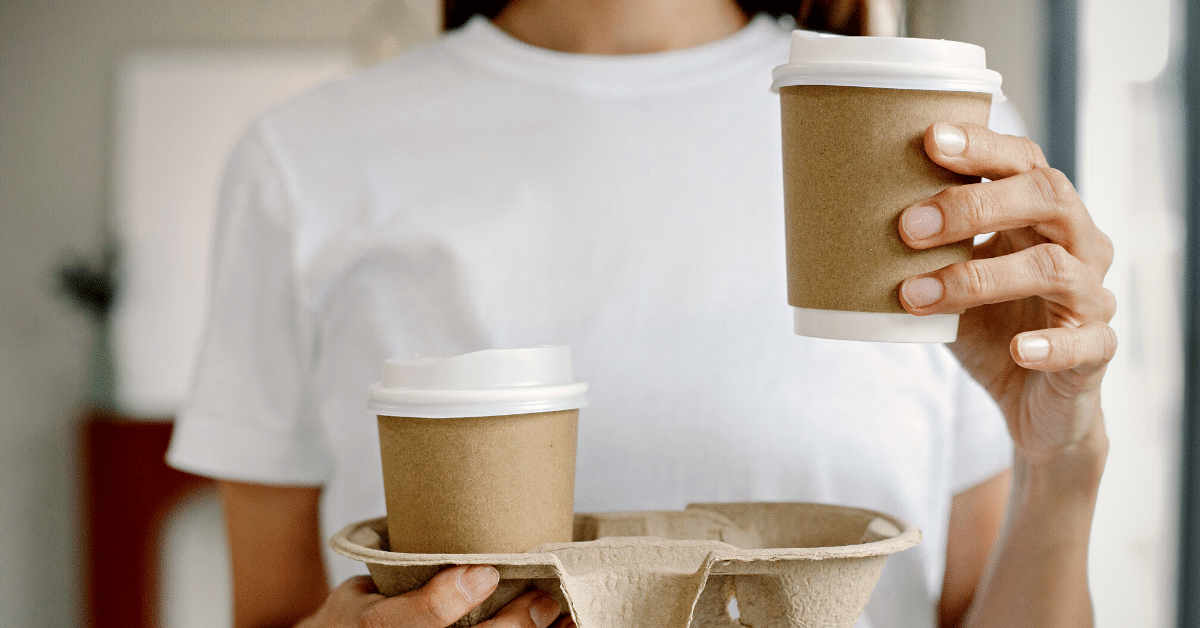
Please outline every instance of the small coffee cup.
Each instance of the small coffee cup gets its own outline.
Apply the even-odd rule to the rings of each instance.
[[[794,30],[789,63],[775,68],[772,87],[781,97],[789,304],[794,308],[794,333],[820,338],[896,342],[953,342],[957,337],[958,314],[942,314],[919,317],[907,313],[900,304],[898,290],[903,279],[970,259],[971,240],[925,250],[911,249],[899,238],[898,219],[904,209],[949,187],[981,180],[948,171],[927,158],[922,140],[926,129],[935,122],[968,122],[986,126],[994,96],[1000,97],[1001,75],[986,68],[985,51],[980,46],[952,41],[885,37],[839,37]]]
[[[586,384],[573,379],[568,345],[554,345],[517,349],[492,349],[449,357],[417,357],[387,360],[382,381],[370,387],[370,408],[378,417],[390,550],[396,552],[436,554],[514,553],[527,551],[541,544],[572,541],[575,461],[579,409],[586,406]]]

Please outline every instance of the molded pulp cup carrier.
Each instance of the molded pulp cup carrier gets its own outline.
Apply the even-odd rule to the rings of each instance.
[[[969,259],[970,241],[923,251],[910,250],[899,238],[896,220],[903,209],[950,186],[978,181],[940,168],[925,156],[921,139],[926,127],[937,121],[987,124],[992,99],[1001,100],[1001,75],[987,68],[984,48],[954,41],[883,37],[840,37],[795,30],[788,63],[774,69],[772,88],[780,93],[782,110],[789,294],[796,334],[835,339],[901,342],[952,342],[957,336],[958,314],[913,317],[900,306],[897,287],[905,278]]]
[[[551,594],[582,628],[852,628],[866,604],[889,555],[917,545],[921,535],[913,525],[897,517],[858,508],[804,503],[693,504],[686,510],[577,514],[573,542],[544,545],[524,553],[451,555],[401,553],[391,547],[383,520],[374,519],[349,525],[329,542],[335,552],[366,563],[378,589],[385,595],[399,595],[423,585],[440,570],[455,563],[496,565],[501,579],[495,592],[454,626],[470,626],[485,620],[522,592],[536,588]],[[730,600],[736,597],[740,620],[729,616]]]
[[[545,543],[571,541],[578,409],[586,405],[586,384],[573,380],[569,347],[560,345],[503,350],[495,349],[442,358],[416,357],[386,361],[383,381],[370,387],[370,408],[378,418],[389,536],[396,551],[449,554],[521,552]]]

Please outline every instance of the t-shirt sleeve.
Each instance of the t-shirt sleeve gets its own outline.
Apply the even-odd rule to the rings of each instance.
[[[1013,445],[1004,419],[993,399],[965,370],[959,370],[955,390],[956,416],[953,432],[953,454],[951,462],[951,485],[953,493],[957,494],[979,484],[1012,466]]]
[[[304,315],[299,303],[294,256],[294,219],[287,185],[261,123],[250,130],[235,149],[225,170],[219,199],[209,315],[189,399],[178,417],[167,458],[171,466],[193,473],[225,479],[274,484],[316,485],[326,480],[330,463],[323,435],[306,396],[311,344],[304,341]]]
[[[999,133],[1024,137],[1028,137],[1028,128],[1022,116],[1010,100],[1005,100],[995,104],[991,109],[988,126],[992,130]]]

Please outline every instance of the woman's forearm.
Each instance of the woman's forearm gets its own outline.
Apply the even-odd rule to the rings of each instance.
[[[1096,498],[1109,446],[1102,423],[1100,419],[1084,439],[1050,459],[1033,464],[1018,456],[1014,461],[1013,482],[1004,529],[990,556],[988,568],[978,587],[964,626],[1016,628],[1053,626],[1057,628],[1091,627],[1093,620],[1087,573],[1087,555]]]

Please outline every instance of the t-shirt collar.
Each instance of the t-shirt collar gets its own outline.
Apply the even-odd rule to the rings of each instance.
[[[764,62],[777,57],[780,64],[786,61],[787,35],[770,16],[758,15],[736,33],[716,41],[690,48],[654,53],[627,55],[602,55],[567,53],[537,47],[516,39],[478,14],[448,37],[469,61],[520,80],[555,84],[587,91],[627,93],[642,93],[677,90],[722,80],[732,74],[761,69]],[[764,77],[764,85],[769,84],[769,77]]]

